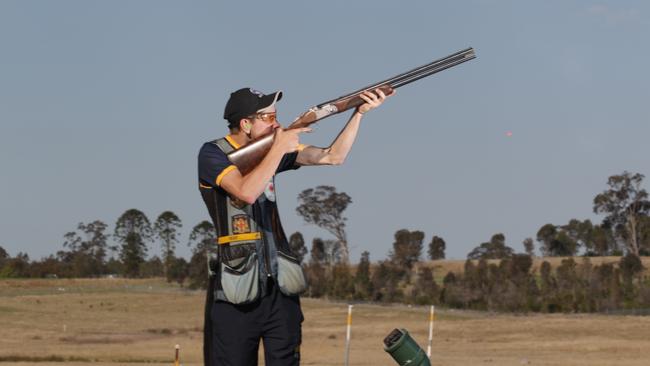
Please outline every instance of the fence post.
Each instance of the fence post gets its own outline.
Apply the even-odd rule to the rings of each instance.
[[[434,318],[435,306],[431,305],[430,309],[429,324],[429,331],[428,342],[427,353],[427,357],[431,358],[432,344],[433,326]]]
[[[345,366],[349,366],[349,357],[350,343],[351,329],[352,315],[352,311],[353,305],[348,305],[347,326],[346,338],[345,359]]]

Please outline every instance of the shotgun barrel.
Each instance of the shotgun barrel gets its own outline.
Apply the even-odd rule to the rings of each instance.
[[[365,91],[374,89],[382,86],[389,85],[394,89],[407,84],[416,80],[414,77],[420,78],[428,76],[458,64],[476,58],[474,48],[468,48],[445,57],[431,62],[385,80],[377,83],[372,84],[350,93],[320,104],[318,105],[319,107],[343,99],[358,95]]]
[[[364,92],[379,89],[387,95],[395,89],[465,62],[476,58],[474,48],[468,48],[450,55],[376,83],[372,84],[353,92],[317,105],[311,108],[294,120],[286,129],[305,127],[329,116],[340,113],[361,105],[366,102],[359,95]],[[272,133],[255,140],[242,147],[228,154],[229,160],[238,168],[242,175],[247,174],[261,161],[271,148],[274,134]]]

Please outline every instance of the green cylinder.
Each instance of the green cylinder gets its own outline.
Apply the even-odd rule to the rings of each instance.
[[[384,350],[389,353],[400,366],[431,366],[430,361],[426,354],[412,338],[406,329],[394,329],[384,340]]]

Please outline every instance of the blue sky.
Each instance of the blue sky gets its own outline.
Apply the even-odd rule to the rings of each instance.
[[[340,167],[309,167],[280,175],[276,183],[286,233],[301,231],[309,242],[315,236],[330,238],[326,232],[305,224],[295,213],[298,192],[319,185],[333,185],[354,199],[347,212],[352,259],[356,262],[362,250],[369,250],[373,261],[386,257],[396,229],[424,230],[426,245],[434,234],[446,239],[448,257],[459,258],[500,231],[510,246],[522,251],[521,242],[547,223],[562,224],[572,218],[601,220],[591,212],[593,197],[605,189],[607,177],[625,170],[649,175],[650,74],[647,70],[650,4],[643,1],[421,1],[239,2],[227,5],[217,1],[4,1],[0,4],[0,245],[13,255],[22,250],[35,259],[60,250],[64,234],[80,223],[100,219],[111,225],[128,208],[142,209],[152,220],[164,210],[174,210],[184,222],[184,233],[178,252],[187,256],[186,239],[191,227],[208,217],[197,190],[196,155],[202,143],[227,133],[221,115],[229,93],[246,85],[268,93],[280,89],[286,94],[278,106],[280,120],[288,123],[308,107],[470,46],[476,49],[477,59],[400,89],[397,95],[364,119],[359,138],[346,164]],[[322,120],[302,142],[326,146],[347,120],[347,114]]]

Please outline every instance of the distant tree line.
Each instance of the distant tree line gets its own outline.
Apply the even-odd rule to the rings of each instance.
[[[304,267],[310,279],[309,296],[351,301],[395,302],[414,304],[433,304],[462,309],[516,312],[597,312],[624,309],[650,308],[650,278],[644,275],[644,268],[639,256],[629,253],[621,258],[619,262],[593,265],[589,257],[583,257],[577,261],[572,257],[566,258],[554,269],[548,261],[543,261],[539,269],[533,269],[533,257],[527,254],[518,254],[507,251],[499,251],[508,255],[491,261],[485,257],[475,260],[467,259],[462,271],[450,271],[441,278],[434,278],[435,261],[423,263],[419,261],[422,250],[424,233],[403,229],[396,232],[392,251],[387,259],[371,264],[368,251],[362,252],[358,266],[350,266],[329,253],[335,252],[333,243],[316,238],[312,243],[311,256]],[[496,234],[490,242],[498,245],[505,240],[503,234]],[[435,236],[429,244],[429,253],[437,240]],[[301,234],[295,233],[291,237],[298,238]]]
[[[644,175],[624,172],[608,178],[608,189],[594,198],[593,212],[607,215],[601,224],[594,224],[589,220],[572,219],[565,225],[544,224],[538,231],[536,237],[541,255],[566,257],[556,269],[547,261],[543,262],[538,272],[532,268],[535,244],[531,237],[522,242],[525,253],[518,253],[506,244],[505,234],[497,233],[488,241],[480,244],[468,253],[463,271],[449,272],[441,279],[435,279],[431,266],[418,264],[423,250],[424,232],[399,229],[394,236],[393,248],[386,259],[371,266],[369,251],[363,252],[356,268],[347,264],[347,241],[315,238],[312,243],[311,255],[305,266],[310,279],[309,296],[338,299],[444,305],[455,308],[502,311],[568,312],[592,312],[630,308],[650,308],[650,279],[644,275],[644,268],[639,256],[650,254],[650,203],[647,192],[640,187]],[[309,223],[325,228],[337,238],[345,237],[343,212],[352,199],[337,193],[333,187],[322,186],[301,192],[297,212]],[[433,261],[444,258],[445,244],[443,239],[434,235],[428,246],[428,258]],[[622,256],[617,264],[607,263],[594,266],[590,260],[591,256]],[[294,232],[291,242],[295,252],[307,253],[302,235]],[[578,264],[573,257],[581,253],[584,257]]]
[[[76,230],[65,233],[62,249],[55,254],[39,260],[31,261],[26,253],[19,253],[14,257],[10,257],[6,250],[0,247],[0,278],[37,277],[94,277],[117,276],[132,278],[147,277],[164,277],[170,282],[176,282],[182,285],[190,278],[189,285],[196,288],[204,286],[207,278],[207,267],[205,263],[205,251],[214,240],[216,235],[212,224],[207,221],[200,222],[191,231],[187,243],[192,250],[192,256],[189,262],[184,258],[176,256],[176,248],[180,241],[179,231],[182,227],[181,219],[171,211],[166,211],[160,214],[153,224],[142,211],[135,209],[128,209],[116,221],[113,234],[107,234],[108,225],[100,220],[78,224]],[[149,248],[156,242],[161,246],[161,256],[148,257]]]
[[[505,234],[498,233],[469,252],[463,270],[435,278],[431,262],[421,263],[425,236],[423,231],[402,229],[395,232],[392,248],[386,259],[371,264],[369,251],[362,252],[358,265],[350,265],[344,212],[352,200],[348,195],[330,186],[321,186],[303,191],[298,197],[297,213],[308,223],[318,226],[333,235],[332,239],[314,238],[308,251],[303,235],[297,231],[288,238],[294,255],[300,259],[310,280],[307,296],[337,299],[424,304],[432,303],[457,308],[500,311],[587,312],[650,306],[650,279],[645,275],[640,256],[650,255],[650,203],[647,192],[641,186],[644,175],[624,172],[608,178],[608,189],[594,197],[593,211],[606,216],[600,224],[574,219],[563,225],[544,224],[536,233],[537,249],[532,238],[523,240],[523,254],[506,244]],[[215,231],[211,223],[205,220],[193,227],[187,242],[193,253],[189,261],[174,255],[180,240],[181,219],[171,211],[165,211],[151,224],[145,214],[135,208],[124,212],[117,220],[112,234],[106,234],[107,225],[100,221],[79,224],[76,230],[64,234],[63,249],[39,261],[30,261],[26,254],[20,252],[13,258],[0,246],[0,277],[97,277],[111,275],[130,277],[161,276],[192,288],[205,288],[207,284],[206,252],[214,247]],[[433,234],[426,248],[427,259],[434,262],[445,258],[446,242],[439,236]],[[537,251],[545,257],[569,257],[554,269],[547,260],[534,270],[532,264]],[[619,263],[592,265],[589,256],[621,256]],[[162,255],[148,258],[148,252],[154,241],[160,245]],[[572,259],[578,255],[584,256],[581,260]]]

